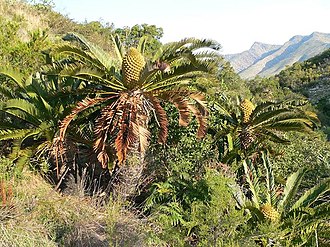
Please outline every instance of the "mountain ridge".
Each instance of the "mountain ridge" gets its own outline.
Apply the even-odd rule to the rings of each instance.
[[[276,74],[278,73],[287,66],[297,62],[301,62],[319,54],[330,47],[330,34],[318,32],[313,32],[312,34],[303,36],[304,35],[295,35],[282,45],[276,45],[266,44],[259,42],[255,42],[250,49],[241,53],[224,55],[224,58],[229,61],[235,70],[242,78],[247,79],[253,78],[257,75],[264,77]]]

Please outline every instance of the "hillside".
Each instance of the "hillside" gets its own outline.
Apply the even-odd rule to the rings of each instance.
[[[232,65],[242,78],[252,78],[257,75],[263,77],[277,74],[278,73],[287,66],[289,66],[298,61],[304,61],[319,54],[328,48],[330,48],[330,34],[315,32],[307,36],[296,35],[282,45],[280,46],[268,45],[260,43],[256,43],[247,51],[237,54],[224,56]],[[259,48],[256,53],[256,47]]]
[[[276,77],[283,88],[289,88],[293,91],[302,94],[309,99],[310,102],[318,109],[319,113],[319,117],[326,133],[328,134],[328,138],[330,139],[330,48],[322,53],[303,62],[296,62],[291,66],[281,71]]]
[[[329,212],[330,176],[330,144],[320,129],[316,114],[323,113],[323,128],[330,120],[330,105],[327,94],[330,75],[329,58],[330,50],[305,62],[296,62],[276,76],[243,80],[219,53],[220,44],[214,40],[189,38],[166,44],[159,42],[164,30],[153,25],[142,24],[121,28],[98,22],[77,23],[54,11],[51,0],[0,0],[0,247],[99,247],[112,246],[142,247],[275,246],[330,246],[330,216]],[[266,58],[277,52],[282,47],[256,43],[244,56],[246,64],[252,67],[256,59]],[[311,88],[315,94],[309,95],[305,91]],[[323,97],[321,102],[314,102],[319,97]],[[40,2],[44,4],[27,4]]]

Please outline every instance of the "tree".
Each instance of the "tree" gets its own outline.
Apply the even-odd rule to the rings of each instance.
[[[271,142],[288,144],[290,141],[284,137],[284,133],[292,131],[306,132],[313,129],[317,126],[318,122],[316,115],[312,112],[305,111],[299,108],[306,104],[306,101],[302,101],[294,100],[278,102],[265,102],[258,105],[254,106],[251,101],[246,99],[238,102],[238,105],[231,105],[225,96],[219,103],[215,102],[214,107],[215,128],[210,130],[214,137],[220,152],[223,162],[227,162],[238,156],[245,158],[259,150],[268,149],[271,147],[266,143]]]
[[[119,39],[123,45],[127,48],[131,47],[135,47],[138,45],[139,41],[142,37],[148,37],[149,41],[148,47],[146,47],[147,51],[146,55],[150,55],[157,51],[160,47],[161,45],[160,38],[162,38],[163,34],[163,29],[155,26],[156,25],[151,25],[145,24],[139,25],[137,24],[132,27],[128,27],[118,28],[114,30],[114,35],[118,35]]]
[[[88,115],[95,114],[95,129],[96,139],[94,143],[94,148],[102,167],[106,168],[109,164],[111,151],[115,150],[119,166],[126,161],[128,151],[134,150],[143,154],[147,147],[150,134],[148,127],[149,120],[154,117],[159,127],[159,142],[164,143],[167,137],[167,126],[168,122],[165,111],[161,105],[161,101],[168,101],[173,103],[179,111],[179,123],[184,126],[188,125],[191,111],[195,116],[199,124],[197,135],[201,138],[205,133],[207,112],[203,95],[198,92],[189,90],[189,82],[199,77],[210,77],[217,71],[217,67],[220,57],[217,52],[219,44],[210,40],[201,40],[190,38],[164,45],[154,56],[151,60],[146,62],[143,56],[145,39],[141,39],[138,48],[129,48],[124,56],[124,48],[119,45],[117,50],[118,58],[114,59],[79,35],[69,34],[66,39],[76,40],[81,46],[80,48],[71,44],[62,45],[54,49],[55,53],[71,55],[64,60],[58,62],[55,70],[49,70],[48,73],[57,73],[63,77],[76,78],[86,83],[90,94],[76,106],[66,118],[61,122],[59,137],[60,143],[64,141],[68,126],[79,116],[84,116],[83,112],[90,110]]]

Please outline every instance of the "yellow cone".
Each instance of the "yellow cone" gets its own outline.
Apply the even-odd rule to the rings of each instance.
[[[140,52],[135,48],[130,48],[124,57],[122,63],[122,67],[123,79],[124,83],[128,84],[136,82],[138,82],[140,77],[140,74],[145,65],[145,61],[144,58]]]

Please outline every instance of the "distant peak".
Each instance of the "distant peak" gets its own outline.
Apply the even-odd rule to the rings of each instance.
[[[330,34],[319,32],[316,31],[314,32],[309,35],[304,36],[302,35],[296,35],[292,37],[289,41],[294,42],[299,42],[304,39],[308,39],[315,38],[319,39],[320,38],[329,38],[330,36]]]
[[[260,42],[254,42],[252,46],[251,45],[251,49],[256,48],[262,47],[266,45],[268,45]]]
[[[259,51],[257,52],[269,51],[274,49],[278,47],[278,45],[267,44],[260,42],[254,42],[250,49],[249,50],[250,52],[254,52]]]
[[[292,37],[289,41],[295,42],[300,40],[304,37],[301,35],[296,35]]]
[[[330,34],[319,32],[314,32],[309,36],[312,37],[329,37],[330,35]]]

